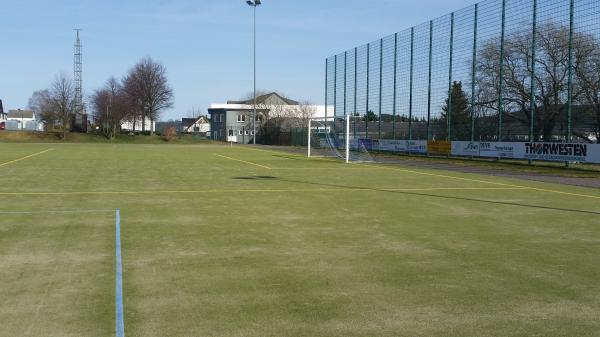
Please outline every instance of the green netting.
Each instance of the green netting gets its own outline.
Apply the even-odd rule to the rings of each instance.
[[[417,26],[327,58],[326,98],[329,116],[353,115],[362,117],[353,121],[352,130],[362,138],[410,140],[545,141],[600,142],[600,7],[596,0],[488,0]]]

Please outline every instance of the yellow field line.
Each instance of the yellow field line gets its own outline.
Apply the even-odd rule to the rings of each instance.
[[[204,193],[276,193],[299,192],[336,192],[359,191],[392,192],[404,192],[435,191],[488,190],[522,190],[527,188],[491,187],[468,187],[414,188],[400,188],[396,189],[384,188],[380,189],[374,188],[360,188],[362,187],[350,188],[341,187],[339,188],[323,188],[277,189],[229,189],[185,190],[165,190],[143,191],[90,191],[44,192],[0,192],[0,195],[92,195],[109,195],[164,194],[181,194]]]
[[[51,148],[32,154],[16,159],[0,164],[0,167],[7,165],[24,160],[50,151],[54,149]]]
[[[553,190],[540,188],[530,187],[524,187],[528,189],[544,192],[560,194],[572,196],[583,197],[587,198],[600,199],[600,196],[598,196],[583,194],[568,192]]]
[[[301,154],[283,151],[279,151],[267,150],[257,148],[248,146],[244,147],[239,147],[237,148],[242,148],[244,149],[257,151],[281,155],[281,154],[298,157],[305,158],[306,158],[306,156]]]
[[[542,192],[560,194],[581,197],[585,198],[600,199],[600,196],[560,191],[556,190],[540,188],[511,184],[490,181],[477,179],[438,174],[402,168],[392,167],[380,165],[364,164],[361,166],[377,169],[382,169],[393,170],[410,173],[429,176],[473,182],[489,184],[508,187],[518,189],[528,189]],[[289,154],[289,153],[282,151],[272,151],[259,149],[250,147],[246,147],[246,149],[271,153],[282,154]],[[295,156],[304,157],[297,154],[291,154],[290,155]]]
[[[423,172],[407,169],[375,165],[363,165],[365,166],[374,168],[379,169],[383,169],[394,170],[423,175],[445,178],[450,179],[454,179],[473,182],[490,184],[509,187],[519,189],[527,189],[550,193],[553,193],[567,195],[581,197],[596,199],[600,199],[600,196],[568,192],[561,191],[549,189],[538,188],[534,187],[511,184],[495,182],[477,179],[468,178],[452,176],[447,175]]]
[[[215,154],[216,156],[224,158],[231,160],[240,162],[256,166],[267,169],[271,169],[270,167],[247,161],[230,157],[224,155],[216,154]]]

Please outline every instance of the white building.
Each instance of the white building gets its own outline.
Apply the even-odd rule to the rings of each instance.
[[[142,130],[149,132],[156,132],[156,123],[149,118],[144,118],[144,124],[142,128],[142,117],[136,117],[135,120],[121,120],[121,132],[142,132]]]
[[[251,143],[254,136],[254,131],[252,118],[254,111],[254,99],[239,101],[229,101],[225,104],[212,104],[208,110],[210,116],[210,122],[211,138],[216,140],[239,143]],[[298,116],[299,114],[308,115],[304,117],[324,117],[326,110],[324,105],[317,105],[305,106],[296,101],[283,97],[273,91],[272,93],[256,97],[257,110],[256,108],[256,126],[257,132],[260,132],[260,125],[265,122],[267,116],[272,119],[274,115],[287,116]],[[332,112],[332,106],[328,110],[331,115]],[[303,112],[299,113],[300,108]]]
[[[200,116],[196,118],[182,118],[182,133],[199,134],[208,135],[210,131],[210,123],[209,119],[205,116]]]
[[[34,111],[17,109],[15,110],[9,110],[6,117],[5,125],[7,130],[16,130],[39,131],[43,131],[43,124],[37,120],[37,117]]]

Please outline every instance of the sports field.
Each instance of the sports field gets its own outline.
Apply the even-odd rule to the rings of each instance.
[[[599,336],[600,325],[600,190],[433,170],[409,169],[378,164],[349,164],[254,148],[207,145],[9,144],[0,145],[0,336],[115,336],[119,295],[116,289],[116,212],[119,208],[123,266],[123,318],[126,336]]]

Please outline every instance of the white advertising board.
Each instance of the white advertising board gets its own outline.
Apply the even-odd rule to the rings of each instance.
[[[574,143],[552,143],[530,142],[481,142],[453,141],[451,155],[505,158],[557,161],[572,161],[592,163],[600,163],[600,144]]]
[[[415,140],[416,141],[400,140],[389,140],[383,139],[378,141],[374,140],[373,143],[373,148],[382,151],[403,152],[420,153],[427,153],[427,141]]]

